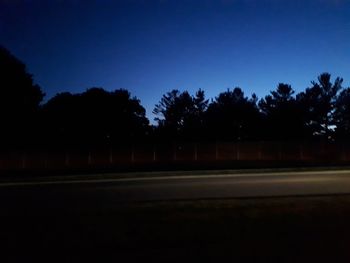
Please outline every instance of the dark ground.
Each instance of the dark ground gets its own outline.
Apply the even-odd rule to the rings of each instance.
[[[84,262],[88,261],[103,262],[316,262],[350,262],[350,195],[276,198],[179,201],[139,202],[119,203],[112,200],[106,203],[95,200],[85,200],[76,195],[60,199],[58,195],[55,200],[31,198],[21,200],[12,195],[6,199],[4,192],[0,192],[2,206],[0,218],[1,222],[2,262],[36,262],[40,261],[53,262]],[[58,194],[53,191],[52,196]]]

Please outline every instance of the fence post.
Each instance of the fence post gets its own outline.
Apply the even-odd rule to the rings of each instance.
[[[131,147],[131,162],[133,163],[135,160],[134,146],[133,144]]]
[[[281,147],[282,149],[281,144],[282,146],[281,142],[278,142],[278,159],[281,160],[282,160],[282,150]]]
[[[109,155],[109,163],[112,164],[113,164],[113,152],[112,148],[110,148]]]
[[[198,159],[197,147],[197,143],[195,143],[194,146],[194,160],[197,161]]]
[[[70,165],[70,161],[69,154],[68,152],[65,152],[65,166],[69,166]]]
[[[91,165],[92,161],[91,151],[89,149],[88,154],[88,165]]]
[[[22,153],[21,164],[21,168],[24,169],[26,168],[26,153],[24,152]]]
[[[48,167],[48,153],[46,152],[44,152],[44,168],[47,169]]]
[[[173,145],[173,160],[176,161],[177,159],[176,149],[177,151],[176,143],[176,141]]]
[[[302,144],[299,144],[299,156],[301,161],[304,159],[303,146]]]
[[[346,148],[343,142],[341,145],[342,159],[342,161],[347,161],[347,153],[345,149],[347,149],[347,146]]]
[[[155,163],[156,159],[156,147],[157,146],[153,145],[153,160]]]
[[[262,149],[263,141],[262,143],[260,140],[259,144],[258,148],[259,146],[258,152],[259,150],[258,155],[258,160],[262,160]]]

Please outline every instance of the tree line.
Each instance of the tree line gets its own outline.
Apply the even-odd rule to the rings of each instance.
[[[350,87],[344,88],[342,78],[338,77],[333,80],[330,73],[323,73],[303,91],[298,93],[288,84],[280,83],[267,95],[260,99],[253,93],[249,98],[240,87],[225,90],[210,100],[206,97],[204,91],[200,89],[192,95],[187,91],[172,90],[163,95],[153,111],[157,125],[151,125],[146,116],[146,112],[139,99],[133,96],[126,90],[122,89],[107,91],[102,88],[94,87],[77,94],[66,92],[59,93],[44,104],[43,100],[45,95],[41,88],[34,83],[33,76],[27,72],[26,65],[4,48],[0,46],[1,97],[0,95],[1,123],[0,139],[2,147],[100,147],[152,141],[172,141],[176,140],[193,141],[212,141],[216,140],[227,141],[286,141],[321,140],[330,141],[350,139]]]

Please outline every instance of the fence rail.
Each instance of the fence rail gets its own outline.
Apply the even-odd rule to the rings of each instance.
[[[234,163],[247,161],[254,162],[284,162],[288,161],[311,162],[335,162],[350,163],[350,144],[345,142],[341,143],[308,143],[304,142],[300,143],[292,142],[214,142],[210,143],[186,142],[174,142],[166,144],[155,144],[133,145],[121,147],[115,147],[107,149],[74,150],[60,151],[11,151],[0,153],[0,171],[13,170],[45,170],[98,167],[119,167],[131,165],[182,163],[209,163],[213,164],[223,162],[232,162]]]

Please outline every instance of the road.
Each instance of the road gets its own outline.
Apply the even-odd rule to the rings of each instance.
[[[46,262],[78,262],[91,261],[100,262],[102,256],[123,262],[250,262],[349,262],[348,245],[350,241],[350,196],[340,194],[350,194],[350,171],[346,170],[330,171],[289,172],[213,174],[169,176],[154,173],[138,177],[94,176],[62,177],[0,183],[0,226],[2,247],[8,259],[1,262],[37,262],[37,257]],[[273,198],[277,196],[290,196],[286,198]]]
[[[241,198],[277,197],[286,196],[304,196],[346,194],[350,193],[350,170],[336,170],[330,171],[279,172],[259,173],[236,173],[201,174],[196,171],[196,175],[173,175],[158,173],[143,174],[139,176],[132,175],[128,176],[110,175],[93,176],[89,175],[73,177],[58,177],[21,181],[0,183],[0,210],[2,216],[13,217],[50,215],[55,216],[59,214],[82,214],[99,212],[108,213],[128,204],[144,202],[165,201],[198,200]]]
[[[97,200],[101,198],[113,203],[135,201],[151,201],[201,199],[207,199],[260,197],[314,195],[343,194],[350,193],[350,170],[335,170],[332,171],[275,172],[239,174],[241,173],[225,174],[170,176],[144,176],[140,177],[99,179],[95,177],[92,179],[88,177],[69,180],[51,180],[19,182],[10,182],[0,183],[0,196],[4,201],[11,196],[31,199],[36,196],[57,199],[57,197],[67,197],[71,198],[78,197],[78,199],[89,198]]]

